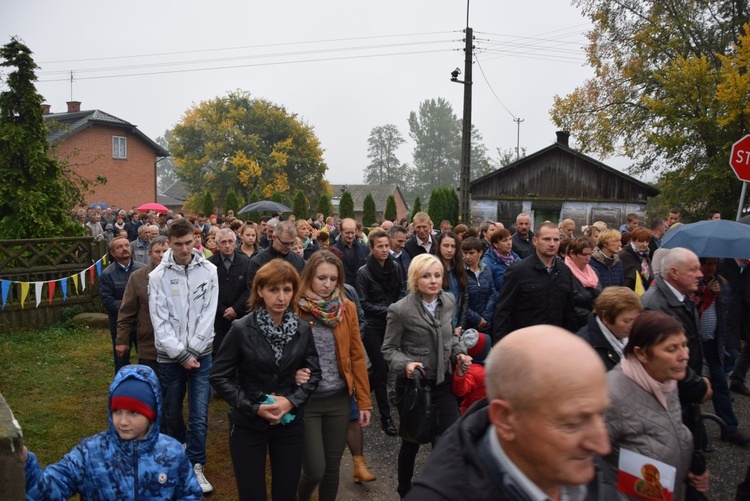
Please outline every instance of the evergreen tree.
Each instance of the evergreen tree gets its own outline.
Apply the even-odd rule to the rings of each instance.
[[[355,218],[354,205],[351,193],[345,190],[341,197],[339,205],[339,218]]]
[[[283,200],[282,195],[280,191],[276,190],[277,191],[274,191],[271,197],[271,201],[277,202],[279,203],[283,203]]]
[[[303,220],[307,219],[308,215],[308,208],[307,210],[308,203],[305,195],[302,190],[298,190],[295,197],[293,207],[293,212],[297,220]]]
[[[370,193],[368,193],[363,202],[363,209],[362,224],[366,227],[374,226],[377,222],[377,214],[376,205],[374,199]]]
[[[409,220],[413,219],[414,215],[422,211],[420,198],[418,195],[415,199],[413,206],[412,212]]]
[[[444,199],[443,195],[444,191],[443,188],[436,188],[432,190],[428,206],[428,213],[431,219],[436,226],[445,218],[444,213]]]
[[[456,190],[451,187],[446,187],[447,211],[447,215],[446,219],[450,220],[453,227],[458,224],[460,211],[459,198]]]
[[[397,217],[397,209],[395,199],[393,195],[390,195],[387,200],[383,216],[384,220],[392,220]]]
[[[258,212],[250,212],[245,214],[247,221],[251,221],[257,223],[260,221],[261,214]],[[257,188],[252,191],[248,200],[248,204],[251,204],[260,201],[260,196]]]
[[[317,205],[316,212],[323,214],[324,218],[326,218],[331,214],[332,210],[330,198],[327,194],[322,194],[319,199]]]
[[[0,94],[0,239],[21,239],[80,235],[84,233],[84,227],[71,219],[69,211],[76,204],[84,205],[82,189],[87,189],[87,183],[69,169],[65,163],[48,156],[49,144],[41,107],[42,99],[33,82],[37,80],[35,73],[36,66],[29,48],[13,37],[10,43],[0,48],[0,67],[16,68],[5,75],[4,82],[6,90]]]
[[[207,217],[214,213],[215,207],[213,197],[210,191],[206,191],[204,196],[202,208],[205,215]]]
[[[235,215],[240,208],[240,202],[234,189],[230,189],[226,194],[225,199],[224,209],[225,215],[230,210],[235,211]]]

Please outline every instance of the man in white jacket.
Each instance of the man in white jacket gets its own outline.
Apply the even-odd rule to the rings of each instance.
[[[212,491],[212,487],[203,474],[203,469],[206,462],[206,442],[210,386],[208,378],[212,363],[211,351],[214,334],[214,318],[218,302],[218,281],[216,267],[203,257],[202,253],[193,250],[194,242],[194,227],[187,219],[180,219],[172,224],[169,230],[169,249],[164,255],[160,264],[149,275],[149,308],[155,336],[155,343],[163,393],[167,434],[185,444],[188,458],[191,462],[204,493]],[[186,427],[183,417],[183,399],[188,388],[189,421]]]

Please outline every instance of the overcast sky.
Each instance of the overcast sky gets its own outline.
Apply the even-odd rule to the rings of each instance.
[[[372,127],[393,123],[408,140],[408,115],[425,99],[443,97],[449,101],[460,118],[463,110],[463,85],[450,82],[450,71],[463,65],[463,30],[466,25],[466,2],[453,0],[305,1],[173,0],[114,2],[74,0],[5,1],[0,18],[1,45],[17,34],[31,49],[39,66],[37,88],[54,112],[65,111],[71,96],[70,75],[73,71],[72,100],[82,101],[82,109],[98,109],[131,122],[152,138],[165,134],[191,105],[240,89],[282,105],[312,125],[325,148],[326,176],[331,183],[361,183],[367,162],[367,140]],[[478,63],[474,63],[473,120],[493,158],[497,157],[496,148],[515,148],[518,128],[513,118],[521,118],[520,144],[529,154],[555,142],[555,128],[548,115],[555,95],[566,95],[593,73],[584,63],[585,33],[591,24],[567,0],[530,0],[522,2],[472,0],[470,6],[470,26],[474,29]],[[399,152],[401,162],[411,162],[413,144],[410,140]],[[606,161],[619,169],[627,166],[625,160]]]

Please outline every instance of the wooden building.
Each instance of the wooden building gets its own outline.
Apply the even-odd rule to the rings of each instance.
[[[600,220],[606,222],[609,227],[619,228],[628,213],[637,213],[644,221],[647,198],[659,195],[659,190],[650,185],[630,176],[569,147],[568,142],[569,134],[558,131],[556,143],[473,181],[470,186],[472,217],[472,224],[477,225],[485,220],[500,221],[508,228],[514,223],[516,215],[523,212],[531,215],[533,228],[547,220],[557,223],[563,219],[569,218],[575,220],[578,234],[587,225]]]

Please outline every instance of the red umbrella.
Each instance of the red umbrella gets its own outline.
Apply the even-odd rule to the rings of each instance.
[[[158,203],[145,203],[136,209],[140,212],[146,212],[153,211],[157,213],[166,213],[169,209],[163,205]]]

